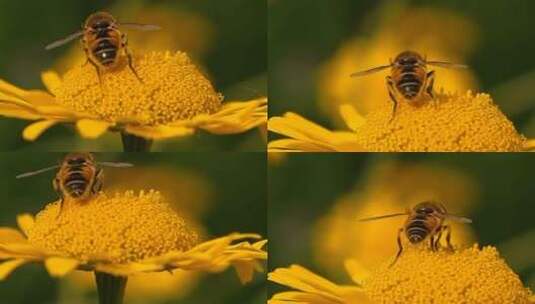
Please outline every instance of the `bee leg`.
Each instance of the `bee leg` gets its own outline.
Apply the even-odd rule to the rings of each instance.
[[[128,47],[128,42],[125,34],[122,34],[122,46],[124,50],[127,57],[128,65],[130,69],[141,84],[142,83],[144,82],[142,80],[135,70],[133,66],[132,57]]]
[[[100,86],[102,87],[102,81],[101,77],[100,70],[97,64],[90,59],[89,55],[88,51],[89,52],[87,48],[84,48],[84,51],[86,55],[87,60],[85,64],[84,64],[85,66],[88,62],[89,63],[94,66],[94,67],[96,70]]]
[[[96,173],[95,178],[93,184],[91,188],[92,194],[96,194],[100,192],[102,189],[103,184],[102,181],[103,173],[102,169],[98,169],[98,170]]]
[[[60,188],[59,183],[60,183],[58,178],[55,178],[53,181],[53,186],[54,190],[58,193],[59,199],[59,208],[58,213],[56,217],[57,219],[60,216],[63,208],[64,198],[63,193]]]
[[[401,241],[401,235],[404,230],[404,228],[400,228],[398,231],[397,241],[398,247],[399,248],[396,256],[394,260],[391,264],[390,267],[392,267],[397,261],[401,254],[403,250],[402,244]]]
[[[435,74],[434,71],[431,71],[427,73],[427,79],[426,84],[427,82],[426,88],[426,92],[427,94],[431,99],[434,103],[436,106],[436,103],[433,86],[434,86],[434,78]]]
[[[449,225],[445,225],[444,228],[445,231],[446,229],[446,241],[448,249],[448,250],[453,251],[454,249],[451,243],[451,227]]]
[[[436,235],[436,237],[433,245],[434,247],[434,251],[438,251],[440,244],[440,242],[444,228],[444,226],[441,226],[438,231]]]
[[[390,120],[391,122],[394,118],[397,107],[397,101],[395,97],[395,94],[394,83],[391,77],[387,75],[386,80],[389,96],[393,104],[392,112],[392,116],[391,116]]]

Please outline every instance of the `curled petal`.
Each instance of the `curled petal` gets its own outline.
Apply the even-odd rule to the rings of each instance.
[[[29,261],[22,259],[14,259],[1,263],[0,266],[0,280],[3,280],[7,278],[15,269]]]
[[[60,77],[56,72],[52,71],[46,71],[41,74],[41,79],[48,91],[55,95],[58,87],[62,85],[62,81]]]
[[[106,132],[111,125],[110,123],[100,120],[85,119],[81,119],[76,122],[77,129],[82,136],[82,137],[94,139],[99,137]]]
[[[287,286],[296,289],[301,292],[293,293],[288,293],[276,294],[270,299],[282,303],[296,301],[298,302],[307,299],[315,299],[312,301],[303,303],[326,303],[330,304],[339,303],[370,303],[361,288],[356,286],[351,286],[337,285],[326,279],[317,275],[310,271],[298,265],[293,265],[288,268],[278,268],[274,271],[268,274],[268,279],[279,284]],[[273,304],[278,302],[269,302]]]
[[[179,126],[167,126],[163,125],[155,126],[128,125],[127,125],[125,128],[126,132],[131,134],[145,138],[152,139],[164,139],[176,137],[181,137],[190,135],[194,133],[194,129],[189,127]]]
[[[0,227],[0,243],[11,243],[22,242],[26,242],[25,236],[21,234],[18,230],[10,228],[4,227]]]
[[[60,121],[54,120],[42,120],[31,124],[24,129],[23,133],[23,137],[24,139],[29,141],[33,141],[38,138],[41,134],[49,128],[58,123]]]
[[[54,277],[61,277],[67,274],[76,269],[79,264],[79,261],[75,259],[58,257],[52,257],[45,260],[45,266],[50,275]]]
[[[287,113],[282,117],[272,117],[267,124],[270,131],[289,137],[294,140],[290,141],[277,141],[271,142],[268,146],[269,151],[274,152],[294,152],[308,148],[312,148],[315,152],[330,152],[337,151],[341,152],[350,151],[360,151],[361,149],[357,143],[355,134],[350,132],[334,132],[326,129],[294,113]]]
[[[17,223],[19,227],[26,236],[28,236],[28,233],[35,223],[34,217],[30,214],[26,213],[17,216]]]

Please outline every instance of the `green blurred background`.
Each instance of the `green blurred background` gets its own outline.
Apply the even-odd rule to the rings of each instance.
[[[158,175],[152,171],[146,174],[136,170],[163,168],[181,173],[190,172],[203,179],[209,187],[210,195],[206,210],[198,220],[205,228],[209,236],[222,236],[232,232],[252,232],[260,234],[265,237],[267,233],[266,218],[266,165],[265,154],[257,153],[191,153],[111,154],[95,154],[97,161],[126,161],[134,164],[135,168],[128,169],[104,168],[105,177],[124,170],[123,180],[104,180],[104,187],[113,182],[143,184],[143,179],[157,189]],[[50,182],[56,173],[53,171],[29,178],[16,180],[15,176],[21,172],[30,171],[56,164],[64,155],[57,153],[40,153],[37,158],[34,153],[2,153],[0,160],[0,190],[4,202],[0,206],[0,226],[16,227],[16,215],[27,212],[35,214],[49,202],[54,201],[57,197]],[[138,302],[129,301],[125,303],[158,303],[165,304],[178,303],[182,304],[195,303],[243,303],[260,304],[266,301],[266,283],[264,274],[257,274],[254,281],[242,287],[233,269],[230,269],[220,274],[207,274],[200,282],[185,298],[160,301],[150,301],[140,298]],[[79,303],[68,299],[61,302],[57,299],[64,293],[60,288],[63,279],[52,279],[41,264],[23,266],[17,270],[5,281],[0,283],[0,303],[25,303],[29,304],[52,303]],[[95,297],[84,303],[96,303]],[[135,170],[136,174],[128,174],[128,170]],[[179,179],[177,186],[181,184]]]
[[[403,164],[428,166],[430,168],[441,168],[464,174],[475,182],[471,187],[480,193],[474,201],[457,201],[457,207],[448,211],[455,213],[462,206],[470,204],[470,211],[463,215],[472,218],[476,240],[479,244],[496,246],[507,263],[521,278],[525,286],[535,289],[535,224],[532,218],[535,211],[533,200],[535,196],[531,168],[535,167],[535,158],[527,154],[382,154],[323,154],[309,153],[297,155],[291,154],[285,158],[270,162],[268,182],[270,186],[268,194],[268,232],[270,241],[269,260],[269,271],[294,264],[299,264],[339,284],[350,284],[351,280],[341,265],[340,269],[329,269],[319,264],[318,259],[334,259],[329,255],[318,256],[313,245],[317,238],[316,222],[331,211],[339,198],[351,192],[359,194],[369,189],[370,176],[381,164],[394,161]],[[407,181],[401,179],[408,176],[401,172],[388,175],[387,189],[399,183],[407,185]],[[357,219],[378,214],[351,214],[347,217],[355,219],[354,227],[346,227],[350,231],[356,231]],[[394,226],[391,237],[374,234],[378,238],[395,243],[397,226]],[[271,283],[268,287],[268,294],[288,289]],[[376,222],[376,225],[397,225],[395,221]],[[442,178],[432,182],[440,184],[449,178]],[[419,181],[413,181],[416,192]],[[419,202],[399,202],[413,205]],[[389,209],[390,213],[402,211]],[[406,189],[404,193],[410,193],[412,189]],[[349,243],[341,246],[357,246]],[[430,184],[422,179],[421,183]],[[447,208],[449,202],[443,202]],[[373,251],[365,254],[374,255]],[[325,231],[330,228],[322,226]],[[451,189],[452,193],[458,189]],[[450,186],[451,182],[444,186]]]
[[[108,11],[121,20],[159,24],[160,19],[169,16],[159,17],[158,11],[177,15],[175,28],[140,35],[130,30],[130,44],[135,46],[137,36],[144,40],[149,35],[158,35],[173,32],[176,44],[172,50],[186,50],[211,80],[217,90],[225,95],[226,100],[246,100],[266,95],[267,48],[266,35],[266,4],[264,0],[193,0],[173,1],[141,0],[106,0],[84,1],[53,0],[49,1],[0,1],[0,47],[2,51],[0,58],[0,78],[24,88],[44,88],[40,80],[40,72],[55,67],[70,49],[76,48],[83,54],[78,41],[52,51],[44,51],[44,45],[80,29],[80,25],[90,13],[100,10]],[[110,134],[96,140],[83,140],[71,129],[61,126],[50,129],[34,143],[24,142],[21,137],[21,132],[28,121],[0,118],[0,146],[2,150],[51,151],[88,150],[92,151],[121,150],[120,136],[116,133]],[[189,139],[175,139],[157,143],[153,150],[235,151],[240,150],[252,151],[265,150],[265,143],[256,129],[243,134],[220,136],[199,132]]]
[[[281,115],[287,111],[296,112],[324,126],[331,128],[335,126],[332,118],[319,108],[320,67],[332,58],[343,44],[354,38],[374,38],[382,20],[403,10],[409,12],[404,20],[411,19],[411,10],[425,8],[452,13],[471,22],[475,29],[474,47],[465,60],[479,83],[475,90],[490,93],[495,101],[520,131],[529,137],[535,136],[535,96],[533,89],[535,82],[535,30],[535,21],[532,16],[535,9],[535,2],[523,0],[504,1],[498,0],[482,1],[446,0],[357,1],[349,0],[296,0],[292,1],[268,0],[268,28],[270,88],[270,116]],[[434,26],[422,24],[419,29],[407,28],[403,21],[390,28],[393,32],[424,31]],[[465,34],[463,28],[443,28],[442,33],[452,36]],[[463,49],[466,45],[458,45],[453,37],[446,46],[451,49]],[[357,70],[374,67],[369,62],[354,65]],[[388,63],[388,59],[398,54],[385,55],[383,62],[376,61],[374,65]],[[439,69],[435,85],[440,88],[440,74],[443,69]],[[433,20],[429,23],[440,22],[445,20]],[[365,78],[354,79],[355,83]],[[356,62],[360,54],[355,53]],[[384,85],[382,78],[378,85]],[[349,77],[349,73],[340,77]],[[387,72],[378,74],[385,76]]]

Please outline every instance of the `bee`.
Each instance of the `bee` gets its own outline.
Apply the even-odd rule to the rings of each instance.
[[[106,12],[97,12],[90,15],[82,25],[82,29],[62,39],[55,41],[44,48],[48,50],[61,46],[79,37],[87,58],[86,64],[91,63],[96,69],[99,80],[101,84],[101,70],[107,71],[115,69],[120,63],[121,50],[126,57],[129,68],[140,82],[143,82],[132,65],[132,58],[127,45],[128,44],[126,34],[122,33],[118,27],[144,31],[152,31],[161,29],[155,25],[132,23],[120,23],[110,14]]]
[[[441,237],[444,232],[446,233],[446,241],[448,249],[453,250],[451,243],[451,229],[449,225],[445,225],[444,222],[447,219],[462,223],[470,223],[473,221],[468,218],[449,214],[443,204],[432,201],[428,201],[417,204],[412,208],[403,213],[397,213],[386,215],[371,217],[362,219],[359,221],[369,221],[401,216],[407,216],[404,226],[398,230],[397,243],[399,248],[396,256],[391,266],[395,263],[403,251],[401,240],[401,234],[405,231],[405,235],[411,244],[418,244],[429,238],[430,249],[434,251],[439,249]]]
[[[129,163],[101,162],[97,162],[91,153],[70,153],[65,156],[61,162],[57,165],[34,171],[22,174],[16,176],[17,179],[32,176],[58,168],[59,169],[53,181],[53,186],[59,197],[60,203],[60,207],[58,215],[60,214],[65,200],[70,200],[82,203],[86,202],[102,189],[103,172],[100,166],[117,167],[130,167],[133,165]]]
[[[409,102],[413,102],[420,100],[424,97],[434,99],[434,93],[433,88],[435,76],[435,71],[426,69],[428,65],[436,66],[446,68],[467,68],[467,66],[462,64],[458,64],[440,61],[428,61],[418,53],[413,51],[404,51],[396,56],[394,61],[390,60],[390,64],[379,66],[359,72],[351,74],[351,77],[356,77],[363,76],[378,72],[388,68],[391,68],[391,74],[386,77],[386,83],[390,99],[393,103],[392,116],[393,120],[398,103],[397,96],[401,95],[402,98]]]

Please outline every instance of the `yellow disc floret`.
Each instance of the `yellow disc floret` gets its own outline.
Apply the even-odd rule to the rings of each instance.
[[[375,111],[370,112],[364,124],[355,131],[358,143],[368,151],[522,151],[526,139],[516,131],[513,125],[494,103],[488,94],[474,94],[469,91],[464,94],[449,94],[441,93],[437,95],[435,100],[425,102],[419,106],[410,104],[403,100],[398,102],[398,107],[392,120],[392,108],[390,103],[386,103]]]
[[[27,235],[30,243],[44,249],[74,257],[80,260],[101,260],[117,263],[124,263],[161,255],[174,250],[183,251],[192,248],[198,241],[197,235],[188,227],[183,219],[169,206],[158,192],[152,191],[136,194],[132,191],[128,191],[111,196],[101,192],[93,198],[86,202],[66,200],[60,214],[58,201],[50,204],[36,216],[34,225]]]
[[[62,84],[52,89],[52,93],[56,96],[56,101],[78,112],[90,114],[107,121],[120,123],[125,122],[147,125],[163,124],[185,119],[189,119],[199,114],[211,114],[217,111],[221,107],[222,96],[215,91],[209,80],[205,78],[185,53],[179,52],[172,54],[168,52],[153,52],[133,57],[133,68],[140,78],[139,80],[126,63],[126,58],[120,58],[123,62],[118,69],[109,71],[101,68],[101,83],[99,79],[96,68],[90,63],[74,67],[64,75]]]
[[[391,268],[388,263],[381,267],[365,281],[363,286],[370,299],[377,303],[410,303],[414,304],[441,303],[504,304],[529,304],[530,291],[523,287],[522,283],[518,277],[499,256],[497,250],[493,247],[487,247],[480,249],[475,245],[471,248],[453,252],[443,251],[433,252],[421,246],[415,246],[407,248]]]

